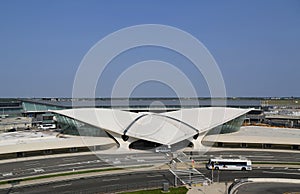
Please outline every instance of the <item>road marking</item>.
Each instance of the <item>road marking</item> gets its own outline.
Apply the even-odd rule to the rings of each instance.
[[[104,179],[102,180],[103,182],[110,181],[120,180],[120,178],[112,178],[110,179]]]
[[[87,167],[85,166],[77,166],[73,167],[69,168],[69,169],[73,169]]]
[[[56,188],[68,186],[72,185],[72,183],[67,183],[69,184],[65,184],[53,186],[53,188]]]
[[[249,155],[251,156],[246,156],[244,157],[253,158],[274,158],[274,156],[258,156],[252,155],[254,156]]]
[[[284,170],[288,170],[290,168],[286,167],[285,166]]]
[[[294,175],[300,175],[300,173],[296,173],[282,172],[273,172],[267,171],[263,171],[263,173],[276,174],[281,174]]]
[[[75,163],[61,164],[57,166],[63,167],[61,166],[66,166],[77,165],[81,164],[81,162],[77,162]]]
[[[13,173],[11,172],[7,173],[3,173],[2,176],[6,177],[7,176],[13,176]]]
[[[39,173],[40,172],[44,172],[45,170],[41,168],[39,169],[34,169],[34,172]]]
[[[148,178],[153,177],[160,177],[164,175],[149,175],[146,177],[150,177]]]

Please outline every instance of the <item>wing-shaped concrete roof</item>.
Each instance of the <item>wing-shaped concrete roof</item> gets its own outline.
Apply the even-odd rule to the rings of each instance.
[[[225,108],[227,107],[208,107],[204,108],[182,109],[181,110],[163,113],[162,114],[181,121],[181,122],[185,123],[198,130],[200,133],[208,130],[227,122],[236,118],[243,115],[252,110],[252,109],[227,108]]]
[[[125,134],[128,136],[138,139],[142,139],[166,145],[171,145],[186,139],[188,139],[199,133],[206,131],[240,116],[251,110],[252,109],[221,108],[217,107],[208,107],[210,108],[205,108],[183,109],[176,111],[158,114],[150,113],[135,113],[124,111],[111,109],[89,108],[72,109],[62,110],[53,110],[52,112],[66,116],[74,119],[94,126],[100,128],[109,132],[113,132],[121,135]]]

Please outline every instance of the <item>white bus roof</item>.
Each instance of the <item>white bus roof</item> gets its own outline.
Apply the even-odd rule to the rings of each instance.
[[[209,160],[214,161],[237,161],[235,162],[242,161],[250,161],[250,160],[245,158],[241,159],[238,159],[234,158],[236,159],[232,158],[212,158]]]

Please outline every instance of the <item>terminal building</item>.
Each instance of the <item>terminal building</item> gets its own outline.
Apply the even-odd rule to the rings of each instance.
[[[162,145],[179,149],[186,147],[197,149],[202,146],[201,142],[204,136],[208,134],[229,133],[237,131],[243,123],[248,112],[252,110],[248,107],[259,107],[259,101],[252,100],[242,102],[235,100],[228,100],[226,106],[231,106],[231,108],[225,107],[211,107],[211,99],[150,99],[98,99],[94,101],[81,99],[76,101],[56,99],[27,99],[22,102],[24,111],[24,115],[33,117],[37,119],[40,115],[49,117],[52,113],[54,120],[57,126],[57,130],[65,134],[74,135],[112,138],[118,145],[122,149],[154,149]],[[222,98],[213,103],[218,106],[222,106],[224,102]],[[42,119],[42,124],[48,124],[51,119],[46,120]],[[160,104],[156,103],[158,100]]]
[[[105,132],[109,138],[113,138],[118,145],[119,149],[127,150],[132,149],[155,149],[156,147],[163,146],[177,150],[182,149],[186,147],[190,147],[196,150],[200,149],[202,145],[202,140],[205,135],[210,134],[222,134],[235,132],[239,130],[245,118],[245,114],[252,109],[244,109],[220,107],[207,107],[205,108],[199,108],[181,109],[174,111],[160,113],[146,112],[132,112],[113,109],[89,108],[84,108],[61,110],[48,110],[51,112],[55,113],[60,117],[64,117],[89,126],[94,128],[93,132],[97,130],[99,134]],[[82,130],[80,135],[86,135],[88,131]]]
[[[210,98],[192,99],[188,98],[184,99],[157,98],[139,99],[71,99],[47,98],[45,99],[11,99],[12,104],[8,102],[2,103],[2,115],[0,121],[0,126],[9,126],[2,123],[13,115],[15,121],[23,122],[23,118],[30,118],[30,123],[23,123],[14,127],[26,130],[27,128],[36,129],[41,132],[55,132],[56,136],[52,137],[48,134],[39,137],[35,134],[30,134],[31,138],[21,138],[22,134],[15,134],[17,138],[6,142],[5,138],[14,134],[0,136],[1,141],[0,154],[2,158],[20,157],[33,155],[109,149],[113,147],[120,150],[146,150],[159,151],[159,147],[172,151],[181,150],[196,151],[203,147],[242,148],[281,149],[289,149],[300,150],[299,140],[300,134],[299,130],[273,128],[261,126],[241,126],[245,124],[261,123],[266,119],[260,99],[226,99],[226,105],[222,99],[215,99],[213,106]],[[53,124],[55,129],[48,130]],[[293,121],[295,125],[298,121]]]

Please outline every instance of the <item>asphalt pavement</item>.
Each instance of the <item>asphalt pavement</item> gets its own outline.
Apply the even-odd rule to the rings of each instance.
[[[236,190],[236,194],[255,194],[259,193],[270,194],[280,194],[287,193],[285,194],[291,193],[289,194],[295,193],[299,193],[300,191],[300,185],[298,184],[279,183],[248,183],[241,186]]]
[[[26,194],[43,193],[54,193],[58,194],[75,193],[114,193],[120,191],[156,188],[161,188],[164,183],[169,183],[170,186],[172,186],[174,182],[174,176],[167,170],[162,171],[140,172],[108,175],[102,176],[96,176],[85,178],[46,183],[33,185],[23,186],[13,185],[9,188],[0,190],[0,194],[9,193],[22,193]]]
[[[299,153],[293,152],[294,153],[288,152],[280,152],[260,151],[249,151],[243,150],[245,151],[222,151],[208,152],[204,154],[199,155],[196,153],[191,153],[193,154],[187,153],[187,154],[197,161],[208,161],[209,158],[218,157],[220,156],[225,157],[240,157],[238,156],[245,157],[253,161],[254,162],[300,162],[300,151]]]
[[[9,179],[25,177],[44,174],[55,173],[59,173],[78,170],[91,169],[110,167],[120,167],[136,165],[144,165],[163,164],[169,161],[165,154],[158,154],[152,153],[146,154],[142,153],[140,154],[118,154],[95,156],[97,155],[84,155],[56,158],[29,160],[25,161],[4,163],[0,164],[0,180],[4,180]]]
[[[167,170],[136,172],[132,172],[119,174],[103,175],[81,178],[76,178],[69,180],[63,180],[38,184],[25,185],[21,186],[17,184],[13,185],[9,188],[3,189],[0,190],[0,194],[3,193],[114,193],[120,191],[156,188],[162,188],[162,183],[167,183],[171,186],[175,184],[174,175]],[[214,183],[221,182],[227,182],[230,184],[235,179],[253,178],[274,177],[279,178],[300,179],[300,171],[295,169],[288,169],[281,167],[283,168],[258,168],[251,171],[214,171]],[[200,168],[199,171],[203,173],[207,177],[211,177],[211,171],[204,168]],[[300,185],[293,185],[297,188]],[[248,190],[252,192],[253,189]]]
[[[84,154],[86,155],[69,156],[50,158],[45,158],[21,161],[17,161],[6,163],[2,162],[0,165],[0,180],[14,179],[18,178],[51,173],[59,173],[76,170],[102,168],[113,166],[126,166],[135,165],[140,166],[150,164],[163,164],[169,162],[170,158],[166,154],[146,153],[141,153],[137,154],[104,154],[100,156]],[[146,172],[140,172],[132,171],[130,174],[97,176],[54,182],[50,182],[41,184],[25,186],[12,185],[9,189],[1,189],[0,193],[14,193],[18,192],[23,193],[66,193],[70,192],[75,193],[115,192],[120,190],[130,190],[146,188],[161,188],[163,182],[168,182],[171,186],[174,182],[174,175],[168,171],[164,171],[158,172],[153,170]],[[275,166],[271,164],[269,165],[254,166],[252,171],[214,171],[213,182],[231,182],[235,179],[248,178],[289,178],[300,179],[300,166]],[[210,158],[219,156],[228,157],[232,157],[243,156],[255,162],[263,161],[264,162],[300,162],[300,153],[271,152],[237,151],[218,151],[216,152],[209,152],[203,155],[197,155],[197,152],[190,155],[196,162],[205,162]],[[212,179],[211,171],[204,168],[197,168],[205,177]]]

